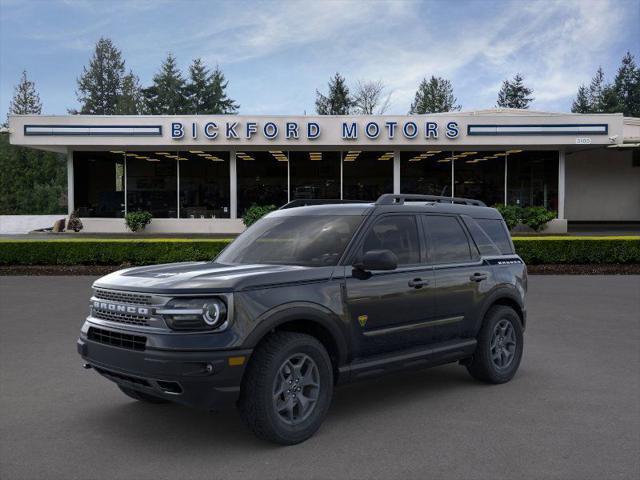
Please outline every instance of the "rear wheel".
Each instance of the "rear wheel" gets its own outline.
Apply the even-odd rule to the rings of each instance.
[[[142,392],[118,385],[119,389],[126,395],[136,400],[148,403],[159,404],[169,403],[168,401],[160,397],[158,397]]]
[[[505,306],[494,306],[487,312],[478,339],[477,348],[471,360],[467,365],[467,369],[474,378],[485,382],[498,384],[507,382],[513,378],[519,366],[523,351],[523,338],[521,321],[518,315],[512,308]]]
[[[241,415],[249,427],[258,437],[277,443],[287,445],[299,443],[311,437],[320,426],[328,410],[333,392],[333,373],[331,361],[323,345],[315,338],[305,334],[290,332],[276,332],[261,343],[253,354],[244,377],[239,404]]]

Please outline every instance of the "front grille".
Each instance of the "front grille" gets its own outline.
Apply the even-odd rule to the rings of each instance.
[[[139,315],[123,313],[118,313],[94,309],[91,315],[95,318],[126,324],[141,326],[149,326],[149,317]]]
[[[151,387],[150,383],[147,380],[119,373],[104,369],[99,367],[93,366],[93,367],[97,372],[110,379],[116,381],[120,380],[139,385],[147,387]]]
[[[146,336],[132,335],[113,331],[90,327],[88,333],[88,339],[103,344],[138,351],[144,351],[146,346]]]
[[[151,305],[151,295],[107,290],[101,289],[95,289],[94,296],[96,298],[122,303],[144,305]]]

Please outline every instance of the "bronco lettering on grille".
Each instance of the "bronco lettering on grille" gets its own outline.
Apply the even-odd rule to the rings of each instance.
[[[118,313],[122,313],[147,316],[149,314],[149,309],[145,307],[138,307],[134,306],[117,304],[113,303],[98,301],[94,301],[93,305],[95,309],[113,312]]]

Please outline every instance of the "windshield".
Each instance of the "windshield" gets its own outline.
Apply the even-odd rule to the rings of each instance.
[[[357,216],[313,215],[315,216],[280,216],[264,218],[253,225],[224,250],[216,260],[217,263],[230,264],[284,264],[306,266],[331,266],[336,265],[363,217]]]

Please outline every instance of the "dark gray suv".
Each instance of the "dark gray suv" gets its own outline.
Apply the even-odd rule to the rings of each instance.
[[[181,263],[131,268],[113,273],[95,281],[89,313],[78,340],[78,350],[88,367],[115,382],[126,395],[150,403],[174,402],[210,410],[236,403],[251,430],[260,437],[282,444],[294,444],[309,438],[320,426],[328,410],[335,385],[397,370],[460,362],[476,379],[495,384],[509,381],[517,371],[523,351],[523,333],[526,323],[525,294],[527,286],[526,266],[515,252],[506,225],[498,212],[477,201],[458,198],[386,194],[373,203],[337,203],[298,207],[290,204],[264,217],[231,243],[214,261]]]

